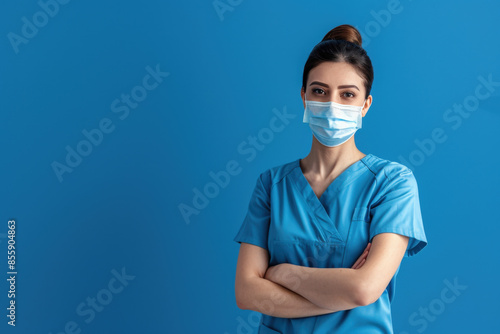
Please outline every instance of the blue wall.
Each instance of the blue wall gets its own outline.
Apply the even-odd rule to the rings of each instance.
[[[232,240],[244,217],[255,180],[261,171],[308,154],[312,138],[309,127],[302,123],[303,108],[299,93],[303,66],[311,49],[329,29],[346,22],[359,28],[375,69],[374,102],[355,138],[360,151],[411,165],[419,185],[422,212],[429,244],[417,257],[404,259],[399,275],[393,310],[395,333],[455,333],[486,332],[496,324],[499,294],[496,243],[500,231],[499,216],[498,130],[500,123],[500,48],[497,22],[500,5],[489,1],[343,1],[145,1],[3,1],[0,12],[0,138],[1,146],[0,265],[2,277],[7,277],[8,219],[16,220],[16,330],[7,324],[8,284],[4,278],[0,282],[1,333],[12,333],[120,333],[256,333],[256,312],[238,310],[234,298],[234,279],[238,245]],[[257,150],[250,145],[248,136],[257,136],[277,114],[290,114],[284,118],[285,127]],[[194,195],[212,182],[212,174],[230,169],[230,181],[210,190],[213,196],[204,202]],[[199,210],[186,218],[180,213],[179,205],[192,205],[196,199]],[[459,285],[452,303],[441,295],[450,283]]]

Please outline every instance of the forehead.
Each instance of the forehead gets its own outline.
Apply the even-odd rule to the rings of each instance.
[[[314,81],[320,81],[327,84],[332,87],[333,86],[348,84],[354,84],[361,88],[363,85],[363,79],[356,71],[353,65],[343,62],[324,62],[314,68],[309,72],[308,79],[308,85]]]

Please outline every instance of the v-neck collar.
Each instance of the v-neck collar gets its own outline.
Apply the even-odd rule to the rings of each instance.
[[[319,198],[316,195],[309,182],[304,175],[300,166],[300,162],[301,158],[297,159],[295,162],[296,171],[298,175],[298,178],[296,178],[303,194],[312,195],[320,202],[327,194],[332,192],[342,187],[345,181],[349,179],[350,176],[354,174],[365,166],[367,161],[372,157],[372,154],[368,154],[359,160],[358,160],[349,166],[330,183]]]
[[[292,173],[295,174],[293,178],[298,189],[308,206],[310,207],[313,218],[317,220],[323,227],[323,231],[326,231],[327,235],[326,238],[328,242],[339,243],[343,244],[344,242],[327,212],[323,203],[325,198],[327,198],[344,186],[350,183],[349,181],[355,180],[356,174],[360,175],[358,172],[366,168],[368,161],[374,156],[371,154],[367,154],[366,156],[352,164],[348,167],[330,183],[321,196],[318,198],[307,180],[300,167],[300,163],[301,157],[294,162],[295,167]]]

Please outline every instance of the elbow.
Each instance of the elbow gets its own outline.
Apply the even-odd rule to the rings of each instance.
[[[353,294],[354,296],[354,303],[358,306],[366,306],[372,304],[380,298],[381,294],[370,282],[363,282],[358,284]]]
[[[237,307],[243,310],[248,310],[249,308],[247,295],[248,297],[247,289],[248,289],[246,285],[241,283],[242,282],[236,282],[235,287],[235,295]]]
[[[238,308],[242,310],[247,310],[246,304],[240,299],[237,296],[236,298],[236,303]]]
[[[245,300],[241,294],[236,293],[236,303],[238,308],[242,310],[246,310],[248,309],[247,304]]]
[[[318,306],[322,308],[328,309],[333,311],[346,310],[352,309],[361,306],[366,306],[375,302],[378,298],[376,298],[368,283],[366,284],[362,283],[358,283],[346,288],[341,299],[343,300],[343,307],[339,310],[339,299],[332,296],[328,296],[326,293],[321,300],[315,300],[314,303]]]

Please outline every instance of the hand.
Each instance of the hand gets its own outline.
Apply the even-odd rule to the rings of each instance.
[[[369,242],[367,246],[361,255],[356,261],[352,267],[350,268],[355,269],[360,269],[364,264],[368,255],[371,245]]]
[[[274,282],[278,282],[278,277],[283,276],[284,272],[282,271],[286,270],[286,267],[287,263],[282,263],[277,265],[268,267],[264,277],[266,279]],[[351,268],[354,269],[360,269],[364,264],[368,255],[369,251],[371,247],[371,243],[368,243],[368,244],[364,251]]]

